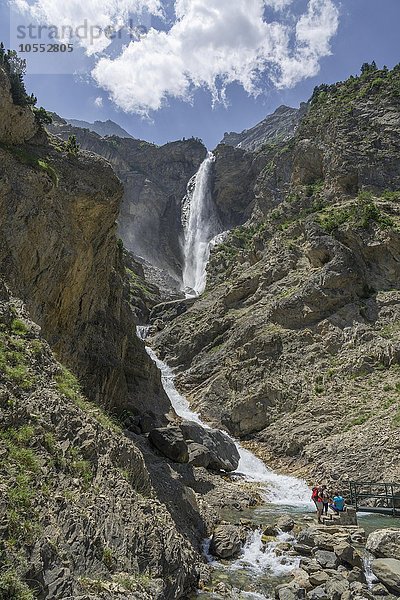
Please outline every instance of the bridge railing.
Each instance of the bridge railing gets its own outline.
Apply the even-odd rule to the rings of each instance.
[[[400,483],[390,482],[350,482],[350,502],[358,510],[366,510],[371,509],[378,513],[381,508],[381,512],[386,514],[390,513],[396,517],[400,517]]]

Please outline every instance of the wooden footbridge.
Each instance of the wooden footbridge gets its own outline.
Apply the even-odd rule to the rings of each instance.
[[[368,482],[350,482],[350,504],[355,507],[358,512],[365,512],[374,513],[396,517],[400,517],[400,483]]]

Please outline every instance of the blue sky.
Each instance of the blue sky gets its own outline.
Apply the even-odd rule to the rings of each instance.
[[[91,121],[113,119],[134,136],[160,144],[184,137],[201,137],[209,148],[214,148],[226,131],[240,131],[255,124],[282,104],[296,106],[309,98],[315,85],[337,81],[358,73],[362,62],[375,60],[380,65],[394,66],[400,61],[398,25],[400,21],[400,0],[348,0],[340,3],[335,0],[268,0],[260,13],[261,0],[217,0],[215,12],[210,15],[208,9],[216,0],[176,0],[176,15],[173,1],[151,0],[125,0],[127,5],[143,2],[154,13],[162,7],[164,14],[161,18],[146,13],[136,17],[137,21],[153,27],[154,35],[131,43],[126,39],[127,48],[116,42],[110,46],[95,48],[96,53],[86,56],[94,49],[74,47],[73,57],[39,57],[48,62],[39,64],[33,55],[25,54],[28,62],[27,89],[37,95],[39,104],[63,116]],[[10,46],[10,23],[8,2],[0,0],[0,39]],[[65,1],[53,0],[54,14],[41,16],[52,24],[63,15]],[[81,14],[72,14],[75,0],[69,0],[68,18],[80,20],[84,9],[76,8]],[[296,47],[293,35],[301,29],[304,40]],[[310,14],[309,2],[317,3],[320,13]],[[23,0],[39,10],[41,0]],[[284,26],[292,37],[288,43],[281,31]],[[83,71],[79,76],[71,73],[76,69]],[[12,46],[17,44],[12,29]],[[121,15],[106,13],[112,19]],[[99,0],[99,15],[104,1]],[[247,10],[241,13],[241,2]]]

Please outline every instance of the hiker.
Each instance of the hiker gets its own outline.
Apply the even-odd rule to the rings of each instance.
[[[345,499],[337,492],[335,492],[333,499],[333,504],[332,502],[329,506],[337,515],[341,512],[344,512],[345,508]]]
[[[330,494],[328,490],[326,485],[322,485],[322,495],[323,507],[322,514],[328,515],[328,511],[329,503],[331,499]]]
[[[321,486],[316,485],[312,490],[312,494],[311,498],[312,500],[315,504],[317,511],[317,513],[318,523],[322,524],[321,518],[323,510],[323,493],[322,486]]]

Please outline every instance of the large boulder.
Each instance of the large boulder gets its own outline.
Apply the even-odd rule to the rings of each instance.
[[[353,567],[362,568],[363,564],[362,558],[355,548],[346,542],[342,542],[334,547],[334,551],[340,562]]]
[[[307,593],[307,599],[312,600],[330,600],[323,586],[318,586],[312,590]]]
[[[238,528],[232,525],[220,525],[215,530],[212,537],[210,547],[210,553],[217,557],[224,559],[237,557],[241,548],[241,542]]]
[[[374,574],[378,579],[381,582],[391,591],[400,594],[400,560],[389,558],[380,558],[372,561],[372,570]]]
[[[306,598],[306,591],[304,588],[300,588],[296,582],[291,582],[291,583],[278,586],[275,590],[276,597],[280,600],[302,600]]]
[[[165,456],[175,462],[182,463],[187,463],[189,460],[189,456],[188,447],[183,437],[181,430],[177,427],[163,427],[154,429],[149,433],[149,438],[152,444]]]
[[[210,461],[208,467],[213,470],[235,471],[239,465],[240,456],[234,441],[221,431],[213,429],[206,429],[197,423],[190,421],[185,421],[180,425],[184,440],[190,440],[198,444],[205,446],[210,452]]]
[[[326,550],[333,551],[334,546],[337,542],[335,536],[327,532],[322,531],[315,527],[307,527],[300,532],[297,537],[298,543],[304,545],[311,547],[317,547],[320,549]]]
[[[338,573],[329,578],[329,579],[325,586],[325,589],[329,599],[332,600],[341,600],[343,594],[345,594],[349,589],[350,585],[346,578],[342,576]]]
[[[189,456],[189,462],[192,466],[201,467],[207,468],[209,466],[211,458],[211,454],[207,447],[206,448],[203,444],[199,444],[194,442],[188,442]]]
[[[371,553],[378,558],[392,558],[400,560],[400,528],[389,528],[375,531],[368,536],[366,547]]]
[[[309,579],[310,582],[313,587],[322,586],[329,580],[329,575],[324,571],[318,571],[310,574]]]
[[[336,569],[339,563],[339,561],[335,553],[330,551],[322,550],[317,549],[314,553],[315,558],[318,563],[322,568],[327,569]]]
[[[288,532],[292,531],[295,525],[295,524],[294,520],[289,516],[291,515],[283,515],[283,516],[279,518],[276,524],[277,528],[282,531],[284,532]]]

